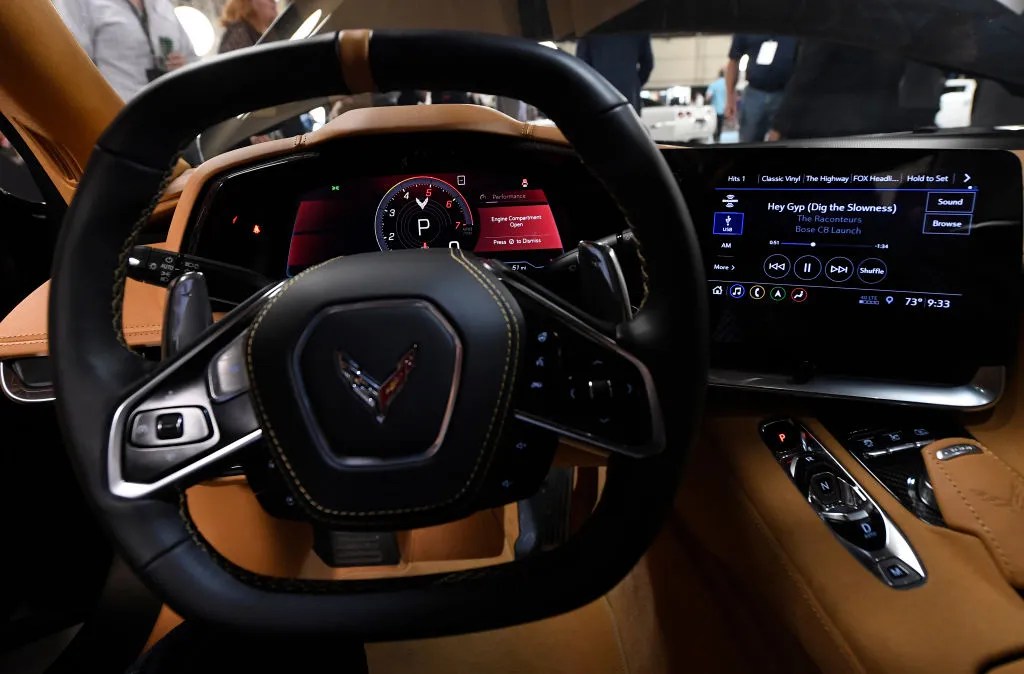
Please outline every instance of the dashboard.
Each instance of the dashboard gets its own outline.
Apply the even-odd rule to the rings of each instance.
[[[665,149],[664,154],[688,202],[702,248],[711,314],[713,385],[968,407],[989,405],[998,391],[979,391],[978,375],[1007,365],[1016,349],[1022,241],[1021,164],[1014,154],[996,150],[936,150],[869,147],[821,148],[731,148]],[[459,247],[533,275],[554,274],[580,241],[612,237],[628,228],[615,204],[569,149],[522,139],[453,132],[424,135],[342,139],[307,152],[230,171],[209,182],[186,228],[183,252],[252,270],[270,279],[283,279],[336,256],[414,248]],[[892,384],[888,394],[879,394],[878,381]],[[640,279],[628,278],[638,298]]]
[[[226,174],[210,184],[185,233],[185,252],[249,269],[272,279],[287,278],[335,256],[413,248],[457,247],[500,260],[521,271],[538,271],[564,252],[567,240],[570,248],[592,231],[625,227],[609,197],[592,180],[570,151],[535,143],[480,136],[467,148],[465,134],[431,134],[429,138],[347,139],[321,151],[268,162]]]

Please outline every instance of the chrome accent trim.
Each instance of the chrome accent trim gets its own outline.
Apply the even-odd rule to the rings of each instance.
[[[0,360],[0,388],[7,397],[13,401],[20,403],[36,403],[51,402],[56,399],[54,387],[32,388],[27,386],[21,379],[10,365]]]
[[[129,499],[140,498],[165,487],[185,476],[194,472],[253,443],[262,436],[262,429],[257,429],[226,446],[187,465],[183,468],[153,483],[138,483],[119,480],[110,484],[111,491],[114,495]]]
[[[951,446],[937,450],[935,455],[937,460],[944,461],[950,460],[962,456],[972,454],[982,454],[982,450],[978,446],[971,444],[964,443]]]
[[[730,370],[712,370],[709,374],[709,384],[714,387],[794,394],[807,396],[908,404],[933,407],[954,408],[966,411],[978,411],[992,407],[1000,398],[1004,392],[1006,380],[1005,368],[1000,366],[986,366],[979,369],[968,384],[949,386],[892,382],[835,377],[816,377],[806,382],[795,382],[788,376],[776,374],[763,374]]]
[[[892,521],[887,514],[846,468],[801,422],[791,420],[800,429],[804,455],[816,453],[826,456],[839,472],[838,477],[844,480],[866,501],[878,512],[885,526],[886,543],[882,549],[874,552],[864,550],[847,541],[829,528],[830,533],[872,574],[879,578],[877,565],[887,559],[898,558],[917,572],[922,577],[919,582],[895,589],[910,589],[921,586],[927,579],[926,570],[902,532]],[[821,514],[807,496],[808,502],[821,519]],[[791,479],[793,479],[792,470],[785,470]]]
[[[631,446],[615,444],[578,429],[573,429],[528,413],[516,411],[514,416],[519,420],[582,442],[616,453],[638,458],[642,458],[658,454],[664,449],[666,442],[661,408],[653,380],[645,364],[620,346],[612,339],[595,328],[502,270],[488,267],[498,274],[501,281],[526,296],[543,308],[547,314],[584,338],[624,358],[638,370],[644,383],[651,415],[652,438],[648,444],[643,446]]]
[[[392,402],[404,389],[409,376],[416,366],[416,355],[419,348],[419,344],[413,343],[396,365],[394,370],[380,382],[363,370],[359,364],[342,350],[336,350],[336,356],[342,376],[349,385],[352,392],[373,413],[375,421],[380,425],[384,423]],[[392,388],[390,395],[382,397],[381,392],[388,388]]]
[[[108,489],[116,496],[130,499],[143,497],[169,485],[254,442],[262,436],[262,429],[257,429],[206,456],[201,457],[153,483],[136,483],[123,478],[123,452],[127,444],[125,440],[128,422],[135,412],[153,407],[150,395],[163,381],[187,364],[227,331],[251,320],[257,309],[281,291],[286,282],[282,281],[252,297],[231,312],[199,341],[127,398],[116,408],[111,424],[106,456]],[[202,407],[208,411],[215,438],[214,444],[219,441],[220,431],[212,411],[212,403],[206,391],[206,375],[209,365],[209,361],[200,368],[193,384],[177,395],[171,393],[167,400],[190,400],[182,404]],[[178,402],[172,402],[167,406],[176,406]]]
[[[416,299],[395,299],[366,301],[329,307],[323,311],[347,310],[402,305],[411,305],[423,307],[434,316],[451,336],[455,344],[452,380],[444,415],[437,435],[430,447],[420,453],[403,457],[384,459],[379,457],[335,456],[335,460],[344,465],[357,466],[368,466],[397,465],[421,461],[434,455],[440,448],[447,434],[461,382],[464,349],[457,331],[439,310],[428,301]],[[307,406],[303,405],[300,409],[306,423],[318,442],[325,447],[329,445],[311,411]],[[309,335],[309,325],[306,332],[295,347],[295,354],[300,353]],[[340,377],[340,381],[347,387],[351,387],[351,383]],[[311,326],[323,312],[322,311],[309,322]],[[352,390],[356,397],[360,397],[358,391]],[[299,383],[305,386],[299,375]]]

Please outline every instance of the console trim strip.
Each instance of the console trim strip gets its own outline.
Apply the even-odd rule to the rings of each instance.
[[[986,366],[978,369],[971,381],[963,385],[949,386],[892,382],[836,377],[816,377],[806,382],[794,382],[789,376],[717,369],[709,372],[709,384],[714,387],[769,392],[791,393],[806,396],[909,404],[932,407],[954,408],[966,411],[977,411],[991,408],[1002,396],[1006,382],[1005,368],[998,366]]]

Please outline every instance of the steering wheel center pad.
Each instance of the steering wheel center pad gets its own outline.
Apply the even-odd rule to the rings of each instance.
[[[466,511],[479,487],[501,431],[518,368],[523,319],[516,302],[486,268],[455,249],[402,251],[340,258],[311,269],[289,281],[256,320],[249,339],[249,368],[257,410],[273,451],[310,517],[322,523],[380,529],[449,520]]]

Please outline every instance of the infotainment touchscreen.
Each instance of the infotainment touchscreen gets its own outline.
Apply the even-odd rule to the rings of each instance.
[[[985,364],[1005,364],[1013,346],[1017,315],[1016,292],[1021,262],[1021,168],[1014,154],[992,151],[947,151],[774,149],[702,151],[701,168],[682,182],[702,242],[712,317],[713,367],[789,374],[797,378],[826,373],[943,383],[963,383]]]

